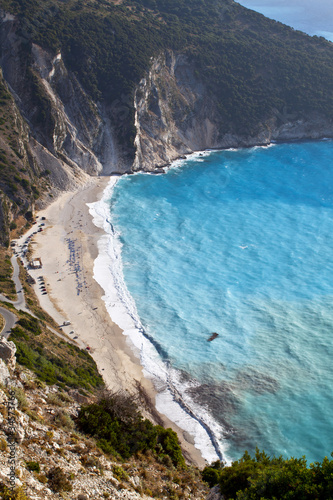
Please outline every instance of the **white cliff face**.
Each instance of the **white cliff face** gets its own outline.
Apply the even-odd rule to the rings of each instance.
[[[297,117],[275,110],[267,120],[258,124],[256,135],[240,135],[228,129],[228,124],[219,111],[218,98],[208,91],[195,74],[195,68],[183,54],[175,54],[169,50],[152,61],[149,73],[139,84],[136,90],[134,102],[135,110],[135,124],[137,132],[135,141],[136,155],[132,169],[152,171],[157,167],[165,166],[178,157],[191,152],[207,149],[220,149],[234,147],[250,147],[256,145],[267,145],[274,141],[313,139],[333,136],[333,125],[331,121],[312,115]],[[224,96],[218,96],[220,100]]]
[[[136,155],[133,168],[137,171],[141,169],[150,171],[159,166],[165,166],[175,159],[188,153],[206,149],[223,148],[243,146],[258,144],[269,144],[271,137],[270,129],[267,125],[263,126],[259,134],[255,137],[242,138],[231,133],[224,133],[220,130],[228,128],[218,110],[217,98],[210,94],[195,74],[195,69],[183,54],[177,55],[170,51],[166,51],[163,55],[154,60],[146,78],[142,79],[136,91],[135,98],[135,122],[137,133],[135,142],[136,150]]]
[[[22,43],[22,39],[16,34],[17,26],[15,17],[2,13],[0,24],[1,65],[4,77],[15,100],[18,111],[25,119],[28,133],[24,139],[21,150],[25,152],[28,148],[31,161],[39,173],[46,172],[52,186],[53,196],[59,191],[70,189],[86,181],[89,175],[107,175],[129,171],[131,164],[126,155],[118,146],[114,131],[116,126],[108,110],[101,104],[95,103],[86,93],[75,76],[66,67],[62,59],[61,53],[53,54],[33,43],[31,50]],[[30,51],[26,55],[23,51]]]
[[[52,147],[56,153],[65,155],[81,169],[91,175],[106,174],[121,170],[121,162],[120,155],[117,155],[117,149],[110,119],[102,106],[98,106],[85,92],[74,75],[69,72],[64,64],[60,53],[53,57],[37,45],[32,45],[32,53],[34,60],[34,68],[39,74],[43,87],[51,105],[54,122],[54,127],[52,137]]]
[[[134,169],[152,170],[157,166],[163,166],[180,156],[195,151],[216,145],[218,129],[216,121],[217,117],[212,106],[212,102],[207,99],[204,88],[200,82],[195,78],[193,69],[184,55],[176,55],[170,51],[168,51],[153,61],[151,68],[147,77],[140,82],[135,95],[135,123],[137,131],[137,136],[135,141],[136,149],[136,157],[134,163]]]

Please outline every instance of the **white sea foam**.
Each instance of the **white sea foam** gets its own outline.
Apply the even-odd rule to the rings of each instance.
[[[100,239],[98,243],[99,254],[94,263],[94,278],[104,290],[105,294],[102,298],[113,321],[122,329],[129,340],[132,348],[139,357],[145,376],[153,381],[158,393],[156,400],[156,408],[182,429],[192,435],[196,446],[200,451],[204,459],[210,462],[221,458],[230,463],[226,455],[226,449],[222,448],[220,440],[223,430],[219,424],[213,419],[205,409],[195,404],[186,394],[186,389],[191,386],[191,382],[184,384],[178,371],[171,368],[162,361],[154,346],[145,335],[136,307],[135,303],[126,286],[123,275],[120,235],[112,224],[110,209],[110,201],[115,186],[120,177],[112,177],[100,201],[88,205],[90,213],[96,226],[104,229],[105,233]],[[208,156],[209,152],[191,154],[189,159],[196,159],[201,155]],[[177,160],[171,167],[175,168],[182,165],[185,160]]]
[[[173,170],[181,168],[185,165],[184,164],[190,161],[195,161],[199,162],[204,161],[204,157],[208,156],[215,150],[203,150],[205,151],[200,151],[191,153],[185,156],[187,157],[183,158],[180,158],[172,162],[166,169],[166,171],[169,170]]]

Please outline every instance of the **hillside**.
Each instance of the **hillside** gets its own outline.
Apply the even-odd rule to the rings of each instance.
[[[23,364],[16,364],[14,343],[0,339],[0,450],[1,454],[0,483],[0,498],[4,500],[62,499],[99,500],[108,498],[134,500],[155,498],[168,499],[189,498],[199,500],[205,498],[208,492],[208,485],[202,481],[200,470],[185,464],[175,434],[143,419],[138,412],[135,401],[126,396],[115,396],[127,403],[134,414],[131,418],[132,429],[122,428],[122,439],[130,445],[129,431],[134,429],[136,419],[141,428],[136,430],[136,435],[140,433],[141,447],[120,455],[120,449],[111,448],[111,438],[117,435],[117,427],[124,422],[123,407],[120,418],[107,421],[100,416],[99,423],[113,425],[113,433],[96,443],[94,428],[84,426],[84,414],[98,407],[96,391],[90,392],[85,385],[76,384],[76,390],[63,383],[44,383],[45,378],[35,370],[28,370],[21,349],[18,357]],[[81,364],[98,378],[96,366],[86,353],[82,352]],[[20,325],[12,337],[17,347],[17,338],[21,338],[21,343],[29,329]],[[53,357],[65,351],[71,356],[71,345],[53,345]],[[143,449],[142,444],[147,438],[143,431],[148,422],[150,433],[150,449]],[[13,464],[15,472],[15,485],[12,491],[10,480]],[[99,432],[104,428],[100,425]],[[155,436],[151,433],[156,429]]]
[[[49,202],[57,192],[80,184],[89,175],[129,172],[140,169],[151,170],[169,164],[172,160],[193,150],[266,144],[273,140],[287,140],[333,136],[332,115],[333,55],[332,44],[324,39],[305,35],[243,7],[232,0],[193,0],[190,4],[184,0],[65,0],[1,0],[1,63],[4,79],[2,83],[0,140],[2,144],[2,243],[8,242],[8,230],[12,217],[29,212],[37,204]]]

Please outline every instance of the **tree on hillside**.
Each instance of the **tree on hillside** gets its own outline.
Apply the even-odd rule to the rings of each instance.
[[[216,462],[203,470],[203,478],[211,487],[219,483],[223,497],[227,500],[333,500],[333,461],[325,457],[322,462],[314,462],[307,467],[306,457],[285,459],[281,456],[272,458],[257,449],[253,459],[247,451],[240,460],[233,462],[231,466],[224,466],[220,462]]]

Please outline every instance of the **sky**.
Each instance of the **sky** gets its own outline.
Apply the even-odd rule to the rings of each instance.
[[[333,0],[236,0],[237,2],[246,7],[260,12],[266,16],[282,22],[294,28],[305,32],[311,35],[323,36],[329,40],[333,41]]]

